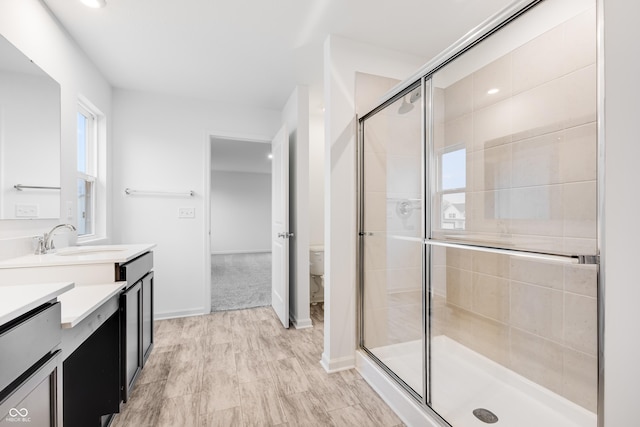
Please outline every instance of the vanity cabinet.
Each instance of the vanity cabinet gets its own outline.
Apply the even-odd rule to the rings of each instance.
[[[116,281],[127,281],[127,287],[121,296],[120,305],[121,327],[121,379],[122,383],[121,396],[122,401],[127,402],[132,389],[138,376],[153,348],[153,274],[153,252],[148,252],[124,264],[116,265]]]
[[[16,349],[22,356],[8,359],[4,357],[13,354],[0,345],[0,392],[5,392],[3,379],[11,363],[17,363],[16,373],[26,366],[19,365],[31,361],[23,355],[56,337],[60,348],[55,356],[60,368],[54,370],[60,390],[55,396],[58,403],[56,425],[75,426],[107,426],[129,397],[130,392],[153,347],[153,314],[154,284],[152,243],[135,245],[118,245],[79,247],[44,255],[27,255],[0,262],[0,284],[10,283],[14,286],[0,286],[0,301],[13,304],[0,304],[0,319],[8,318],[4,310],[20,301],[14,295],[25,296],[25,286],[35,286],[44,276],[54,284],[42,285],[42,292],[52,289],[58,293],[45,294],[53,298],[59,296],[62,306],[54,322],[59,332],[40,334],[47,328],[37,327],[33,333],[21,335],[24,339],[29,338],[28,344],[10,345],[6,348]],[[0,394],[0,412],[4,410],[8,401]],[[38,386],[38,393],[49,388]]]

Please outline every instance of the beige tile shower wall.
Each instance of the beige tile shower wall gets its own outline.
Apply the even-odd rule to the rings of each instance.
[[[444,296],[436,292],[434,304],[434,333],[445,335],[591,411],[596,411],[597,389],[597,310],[596,305],[597,275],[596,266],[578,266],[532,261],[520,258],[462,250],[437,248],[433,257],[440,260],[435,266],[446,265],[446,274],[434,278],[434,286],[447,288]]]
[[[595,10],[590,10],[551,30],[444,89],[434,89],[434,141],[437,155],[453,149],[466,148],[466,228],[459,237],[514,248],[578,254],[596,254],[596,141]],[[596,411],[597,391],[597,272],[594,266],[569,266],[531,261],[520,258],[460,250],[435,248],[432,256],[433,333],[445,335],[591,411]],[[500,88],[493,96],[486,93],[493,88]],[[439,197],[434,201],[439,213]],[[439,224],[434,224],[437,238]]]
[[[421,183],[420,108],[403,115],[398,114],[399,101],[367,121],[365,125],[364,146],[364,229],[373,235],[365,237],[364,256],[364,336],[366,347],[373,348],[420,339],[422,334],[422,264],[421,260],[422,244],[403,239],[409,237],[418,237],[422,236]]]
[[[435,115],[434,137],[436,154],[459,148],[466,148],[466,233],[474,238],[496,240],[503,245],[537,250],[578,254],[596,254],[596,122],[595,9],[591,9],[547,32],[444,89],[434,89],[435,111],[445,112]],[[491,96],[486,92],[494,88],[500,90]]]

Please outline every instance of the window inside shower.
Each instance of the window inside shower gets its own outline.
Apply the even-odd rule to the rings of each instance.
[[[452,147],[439,153],[437,157],[438,175],[438,185],[439,203],[441,207],[441,214],[439,227],[445,230],[464,230],[465,226],[466,203],[465,202],[466,178],[466,148],[464,144]]]
[[[545,0],[456,57],[425,73],[422,79],[361,118],[360,175],[360,343],[363,350],[425,407],[453,426],[479,426],[491,421],[507,426],[596,427],[598,399],[598,264],[586,264],[582,255],[597,255],[597,140],[596,15],[594,0]]]

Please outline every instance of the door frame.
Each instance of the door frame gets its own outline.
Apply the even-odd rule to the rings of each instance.
[[[204,261],[203,282],[205,286],[203,291],[204,305],[204,314],[211,313],[211,145],[212,139],[220,138],[218,139],[234,140],[246,142],[254,142],[271,144],[272,136],[219,131],[206,131],[204,137],[204,192],[203,196],[204,210],[203,217],[205,234],[203,232],[203,251]]]

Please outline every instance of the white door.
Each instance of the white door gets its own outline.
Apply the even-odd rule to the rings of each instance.
[[[284,125],[272,140],[272,306],[286,329],[289,327],[289,238],[293,236],[289,231],[289,155],[288,134]]]

